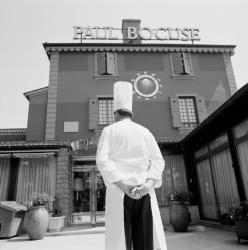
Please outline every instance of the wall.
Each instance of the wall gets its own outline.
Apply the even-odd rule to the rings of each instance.
[[[47,93],[43,93],[38,95],[30,96],[29,105],[28,120],[27,129],[26,140],[29,141],[43,141],[45,136],[46,113],[47,107]]]
[[[126,53],[120,52],[118,55],[118,62],[119,80],[131,81],[137,77],[137,73],[154,73],[156,78],[160,77],[160,83],[163,87],[160,94],[158,94],[156,99],[147,101],[143,99],[138,99],[135,94],[133,108],[135,116],[134,120],[149,128],[156,136],[163,137],[172,137],[174,138],[179,136],[178,130],[172,127],[170,108],[169,97],[178,94],[196,94],[205,96],[207,109],[209,114],[222,104],[225,100],[231,96],[224,64],[222,53],[192,53],[192,63],[194,72],[196,76],[194,79],[172,79],[171,66],[169,53],[147,52]],[[92,136],[92,132],[88,131],[88,98],[97,95],[111,95],[113,86],[116,79],[97,80],[94,78],[95,72],[95,57],[94,53],[72,52],[60,52],[59,57],[57,100],[56,131],[56,139],[73,139],[84,138]],[[79,133],[63,133],[63,121],[79,121]]]
[[[59,203],[62,209],[62,213],[65,217],[65,224],[69,224],[70,222],[71,206],[71,201],[72,197],[70,192],[71,188],[71,167],[70,163],[68,149],[66,148],[62,148],[59,150],[58,159],[56,173],[56,196],[59,200]]]

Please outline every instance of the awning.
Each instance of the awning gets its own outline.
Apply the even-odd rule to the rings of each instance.
[[[58,155],[54,152],[49,152],[39,153],[33,152],[28,153],[24,152],[26,153],[14,153],[13,156],[15,158],[45,158],[52,157],[56,155]]]
[[[10,158],[11,156],[11,154],[0,154],[0,158]]]

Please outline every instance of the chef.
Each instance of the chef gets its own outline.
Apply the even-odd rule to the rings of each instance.
[[[162,172],[164,168],[164,161],[156,141],[154,137],[148,129],[132,121],[132,107],[133,87],[131,83],[119,81],[114,84],[114,113],[115,123],[104,128],[99,141],[96,158],[97,165],[106,185],[106,200],[105,223],[106,228],[105,239],[105,250],[167,250],[163,227],[154,188],[160,187],[162,183]]]

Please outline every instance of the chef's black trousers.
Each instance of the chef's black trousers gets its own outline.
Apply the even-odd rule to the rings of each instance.
[[[124,199],[124,224],[125,232],[126,246],[126,250],[153,250],[153,221],[151,208],[150,195],[148,194],[137,200],[131,198],[125,194]]]

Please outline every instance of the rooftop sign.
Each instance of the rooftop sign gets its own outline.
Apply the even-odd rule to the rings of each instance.
[[[138,29],[135,27],[128,27],[124,30],[111,27],[91,27],[73,26],[74,34],[73,40],[84,40],[123,40],[123,36],[120,34],[120,30],[125,34],[125,39],[130,40],[162,40],[162,41],[166,40],[193,41],[200,41],[199,28],[181,28],[161,27],[156,29],[152,29],[148,27],[142,27]]]

